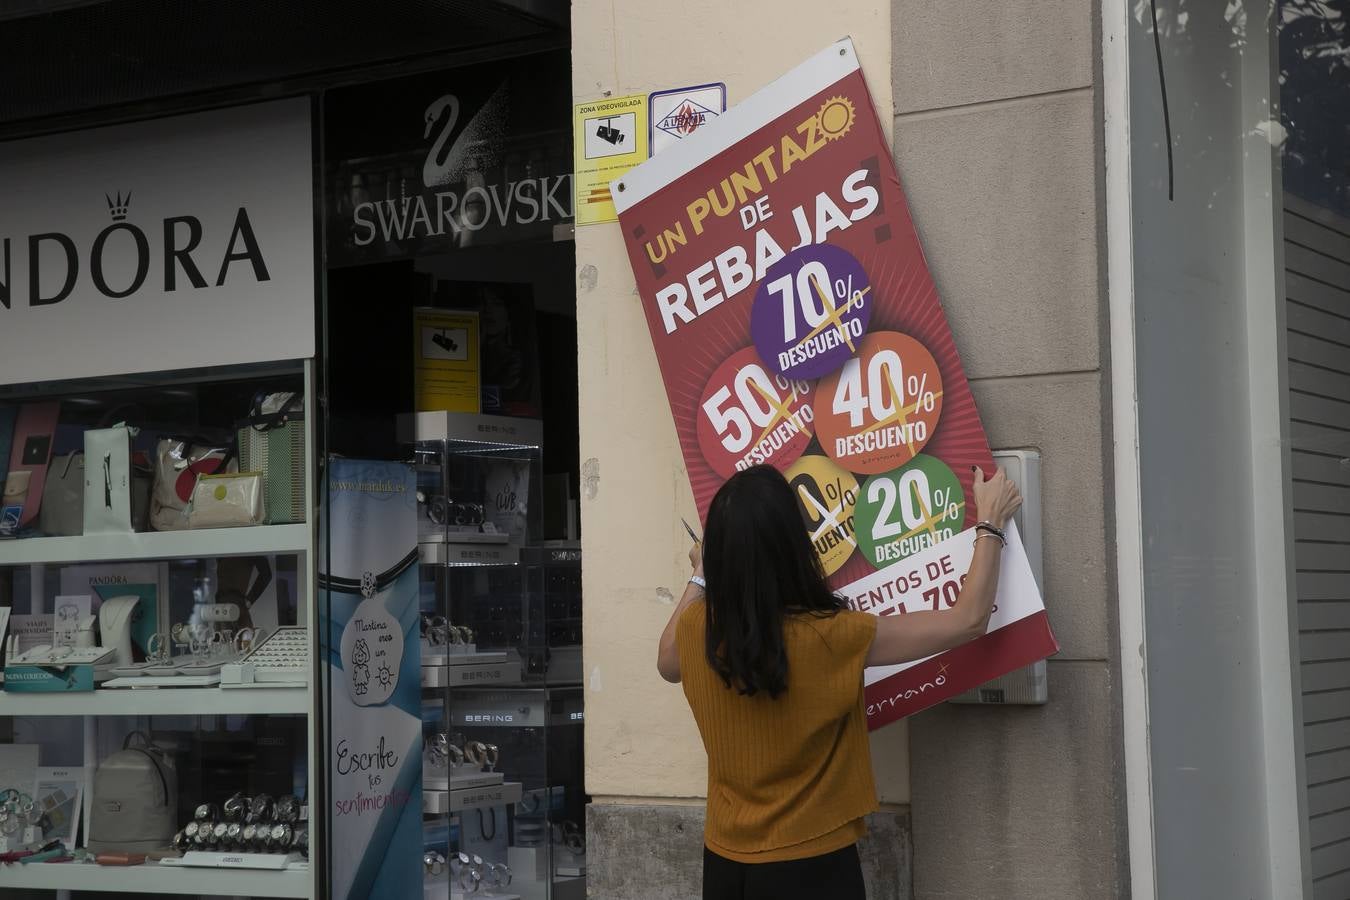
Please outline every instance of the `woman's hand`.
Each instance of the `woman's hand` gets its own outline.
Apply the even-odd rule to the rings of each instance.
[[[689,605],[704,595],[703,589],[691,581],[685,587],[684,591],[664,630],[659,642],[657,665],[658,671],[665,680],[672,683],[680,683],[681,677],[677,636],[678,622]],[[689,559],[693,570],[693,576],[702,578],[703,572],[703,547],[701,542],[696,540],[689,551]]]
[[[1017,487],[1006,475],[1003,469],[998,469],[993,477],[986,481],[982,469],[974,467],[975,475],[973,489],[975,504],[981,521],[987,521],[999,529],[1003,529],[1009,519],[1022,504],[1022,498]]]

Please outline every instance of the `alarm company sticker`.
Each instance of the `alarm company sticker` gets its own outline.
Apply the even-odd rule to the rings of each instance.
[[[649,95],[650,125],[649,154],[654,154],[681,141],[722,114],[726,108],[726,87],[722,82],[655,92]]]

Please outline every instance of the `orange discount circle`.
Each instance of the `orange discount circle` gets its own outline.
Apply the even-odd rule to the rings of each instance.
[[[941,414],[943,392],[940,372],[932,354],[917,340],[903,333],[882,331],[868,334],[860,345],[858,354],[838,371],[822,379],[817,386],[816,428],[823,449],[840,467],[853,473],[876,474],[901,466],[915,457],[934,435]]]
[[[770,374],[753,346],[737,352],[723,362],[708,381],[696,412],[698,441],[702,452],[709,465],[723,478],[756,464],[770,464],[781,470],[791,465],[809,445],[814,430],[812,400],[814,392],[812,383]]]

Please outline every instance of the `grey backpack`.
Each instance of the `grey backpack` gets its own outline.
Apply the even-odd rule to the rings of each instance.
[[[176,771],[166,752],[149,741],[144,732],[134,731],[127,736],[122,750],[109,756],[98,768],[94,780],[88,847],[93,852],[116,851],[143,853],[169,846],[175,832],[177,797]]]

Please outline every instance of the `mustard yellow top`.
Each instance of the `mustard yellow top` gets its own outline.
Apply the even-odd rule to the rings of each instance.
[[[706,844],[715,853],[737,862],[774,862],[811,857],[840,849],[857,841],[865,831],[863,816],[878,809],[872,771],[863,696],[863,668],[876,628],[875,616],[846,610],[829,617],[797,615],[785,619],[785,638],[789,662],[788,689],[775,700],[762,692],[750,698],[725,685],[705,657],[706,606],[697,600],[684,611],[676,629],[681,679],[708,756]]]

